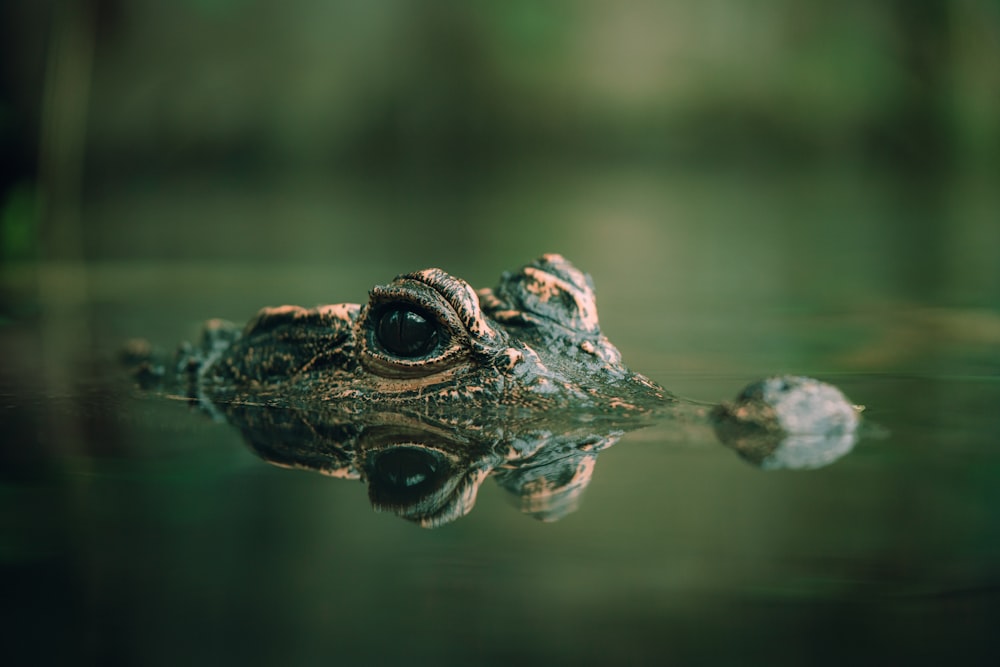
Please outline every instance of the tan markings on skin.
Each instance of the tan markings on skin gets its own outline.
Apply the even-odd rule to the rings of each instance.
[[[460,492],[456,495],[451,504],[453,508],[451,512],[456,518],[467,515],[474,506],[479,488],[490,472],[489,470],[477,470],[473,474],[468,475],[460,487]],[[423,527],[432,527],[454,519],[450,518],[443,521],[441,517],[428,517],[420,519],[419,525]]]
[[[586,294],[582,295],[579,287],[554,275],[537,268],[528,266],[524,270],[525,275],[531,278],[533,282],[525,283],[525,290],[536,295],[544,304],[561,293],[569,294],[574,300],[582,325],[589,330],[596,330],[598,326],[598,320],[596,304],[592,298],[581,298],[590,296]]]
[[[356,471],[351,469],[348,465],[341,468],[333,470],[319,470],[320,473],[327,476],[341,479],[356,480],[361,478],[360,474]]]
[[[335,469],[323,469],[303,464],[280,462],[268,459],[265,459],[269,464],[279,468],[291,470],[301,470],[314,471],[324,475],[336,478],[353,480],[360,479],[360,475],[349,466],[350,465]]]
[[[542,478],[537,479],[526,485],[523,490],[525,492],[522,498],[522,511],[531,512],[545,511],[552,495],[563,492],[571,487],[580,486],[592,477],[596,461],[595,457],[588,457],[578,463],[570,481],[558,485],[549,480]]]
[[[324,316],[338,319],[349,320],[355,319],[360,310],[360,305],[352,303],[339,303],[337,304],[330,304],[317,307],[317,312]]]
[[[465,297],[470,308],[471,321],[467,321],[466,324],[470,333],[478,338],[487,337],[492,339],[495,335],[494,331],[486,322],[483,316],[478,296],[473,288],[466,283],[461,287],[465,293]]]
[[[537,352],[529,346],[526,346],[522,352],[522,357],[530,357],[529,362],[530,360],[531,365],[537,367],[540,373],[548,374],[550,373],[548,368],[542,362]]]
[[[457,369],[448,369],[423,377],[400,378],[389,378],[377,377],[373,378],[372,387],[378,391],[389,393],[394,393],[420,390],[450,381],[455,377]]]
[[[476,291],[482,308],[496,309],[500,307],[501,303],[500,299],[496,296],[491,288],[482,288]]]
[[[306,310],[298,305],[281,305],[283,306],[266,307],[260,310],[260,315],[273,316],[291,313],[297,316]]]
[[[437,437],[447,440],[454,434],[453,430],[449,428],[432,425],[418,418],[408,415],[390,412],[378,412],[375,424],[407,427],[426,432]]]
[[[319,306],[315,309],[307,309],[294,305],[286,305],[262,308],[247,324],[244,330],[246,334],[251,334],[259,327],[274,324],[273,320],[307,320],[318,316],[347,324],[355,320],[360,309],[359,304],[342,303]]]
[[[524,360],[524,356],[522,352],[514,348],[508,348],[504,351],[507,358],[507,366],[502,370],[508,371],[512,370],[516,365]]]
[[[206,321],[204,325],[204,329],[208,331],[227,328],[229,325],[229,321],[219,318],[213,318]]]
[[[443,294],[454,306],[467,330],[476,338],[493,340],[497,333],[490,327],[483,316],[478,294],[469,284],[464,281],[456,279],[440,269],[433,268],[420,271],[410,275],[440,291],[442,287],[438,285],[443,282],[448,286]]]
[[[523,273],[534,281],[525,284],[525,289],[529,292],[538,296],[539,300],[544,303],[557,296],[561,292],[572,292],[574,288],[563,280],[553,275],[535,267],[528,266],[524,268]]]
[[[580,349],[584,352],[592,355],[596,355],[596,350],[592,342],[588,341],[584,341],[579,345]]]

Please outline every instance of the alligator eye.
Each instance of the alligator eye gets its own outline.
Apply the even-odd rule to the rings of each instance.
[[[412,358],[427,355],[437,346],[439,336],[437,324],[419,312],[405,308],[397,308],[385,311],[379,318],[375,331],[378,342],[387,351],[399,357]]]

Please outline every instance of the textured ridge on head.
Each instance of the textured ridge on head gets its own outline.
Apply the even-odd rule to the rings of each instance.
[[[463,325],[471,335],[482,340],[491,341],[497,338],[497,333],[487,322],[483,314],[478,295],[474,289],[465,281],[455,277],[438,268],[431,268],[398,276],[397,280],[404,279],[412,279],[430,286],[438,292],[451,304]]]
[[[480,293],[491,316],[501,321],[516,319],[526,321],[541,318],[581,333],[596,335],[600,332],[593,281],[589,275],[579,270],[559,254],[545,254],[513,274],[504,274],[499,287],[495,291],[485,290]]]

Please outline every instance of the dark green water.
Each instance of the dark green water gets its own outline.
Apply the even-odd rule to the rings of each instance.
[[[288,183],[254,188],[155,183],[95,199],[84,209],[84,262],[4,266],[0,394],[3,430],[2,535],[4,648],[17,664],[845,664],[994,664],[1000,653],[995,629],[1000,616],[1000,234],[997,196],[987,184],[959,181],[929,190],[882,176],[850,173],[683,175],[636,170],[626,173],[526,176],[484,188],[435,194],[371,186]],[[371,509],[363,484],[269,466],[251,453],[236,430],[175,401],[136,393],[113,360],[122,340],[141,335],[166,348],[196,335],[201,321],[216,316],[245,321],[262,305],[364,301],[369,286],[435,264],[481,287],[544,251],[560,251],[595,277],[603,329],[632,366],[680,395],[709,402],[729,398],[748,381],[776,372],[811,375],[838,385],[882,431],[830,466],[810,471],[761,471],[709,438],[680,432],[670,422],[629,434],[600,455],[578,511],[548,524],[527,517],[488,479],[468,517],[430,531]]]

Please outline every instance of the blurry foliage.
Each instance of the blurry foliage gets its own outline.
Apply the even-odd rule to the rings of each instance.
[[[538,155],[561,158],[629,156],[667,160],[722,160],[749,155],[757,159],[861,159],[926,167],[956,162],[996,164],[1000,150],[1000,7],[993,0],[848,1],[835,4],[789,0],[680,2],[578,0],[485,2],[379,0],[373,3],[246,0],[186,0],[180,4],[146,0],[77,0],[91,8],[98,37],[88,130],[88,164],[94,174],[106,166],[157,170],[198,166],[253,168],[308,164],[451,167]],[[16,0],[7,7],[4,49],[11,58],[4,72],[18,112],[35,113],[41,92],[34,55],[46,36],[45,14],[56,3]]]
[[[35,258],[38,250],[38,233],[39,221],[37,195],[34,187],[25,183],[19,183],[9,189],[0,205],[0,260],[17,260]]]
[[[214,0],[105,2],[93,2],[100,16],[89,141],[91,166],[107,164],[253,166],[304,164],[457,166],[536,155],[563,157],[651,156],[667,160],[754,158],[866,159],[926,166],[942,161],[996,161],[1000,148],[1000,19],[996,3],[985,0],[906,2],[853,0],[835,5],[776,0],[747,4],[728,0],[694,3],[652,1],[458,2],[453,0],[354,2]]]
[[[184,2],[178,4],[187,5],[207,15],[212,15],[222,17],[229,16],[238,11],[245,11],[254,0],[184,0]]]
[[[697,170],[750,169],[763,165],[880,169],[885,197],[906,202],[913,196],[912,177],[947,188],[947,174],[995,170],[1000,164],[1000,9],[996,0],[846,0],[836,4],[787,0],[681,2],[654,0],[505,0],[378,0],[373,2],[296,0],[11,0],[0,4],[0,142],[0,202],[5,202],[4,258],[31,252],[27,238],[46,238],[46,255],[101,254],[104,247],[126,255],[136,247],[119,239],[145,238],[154,252],[194,253],[175,233],[195,211],[213,221],[216,245],[238,255],[264,238],[270,254],[290,235],[269,231],[271,214],[309,222],[306,235],[318,240],[338,210],[341,217],[331,237],[341,240],[367,232],[347,229],[357,216],[372,222],[371,201],[387,221],[400,221],[387,242],[410,250],[433,229],[437,236],[496,241],[492,230],[467,224],[485,215],[474,206],[475,192],[540,167],[553,180],[569,167]],[[60,100],[44,94],[56,73],[56,7],[82,7],[76,32],[94,35],[89,85],[64,66]],[[49,217],[74,218],[73,207],[92,207],[64,231],[42,222],[45,235],[34,229],[14,185],[36,179],[40,164],[49,164],[48,181],[39,183]],[[932,256],[950,232],[930,214],[923,231],[913,232],[910,220],[899,221],[899,243],[917,245]],[[367,185],[346,184],[330,201],[290,193],[311,183],[325,193],[344,175]],[[48,154],[38,148],[45,106],[62,123]],[[247,185],[262,173],[284,191],[265,196]],[[171,178],[185,179],[187,189],[159,195],[157,188]],[[993,239],[987,225],[976,220],[969,235]],[[270,211],[250,202],[253,194],[272,202]],[[136,215],[144,191],[155,204]],[[541,192],[553,189],[544,179],[529,178]],[[93,213],[95,201],[109,205],[111,213]],[[233,193],[233,210],[222,205],[225,191]],[[251,217],[265,229],[247,235]],[[534,209],[523,220],[546,217]],[[131,236],[135,218],[143,231]]]

